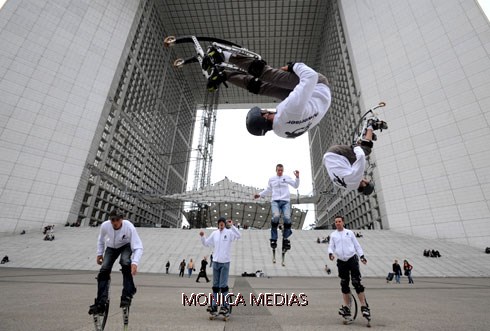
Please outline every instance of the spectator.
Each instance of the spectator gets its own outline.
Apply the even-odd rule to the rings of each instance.
[[[199,280],[202,276],[203,277],[207,280],[205,281],[208,282],[210,281],[207,276],[206,269],[208,262],[207,263],[207,258],[205,255],[201,262],[201,266],[200,271],[196,280],[196,282],[199,282]]]
[[[166,266],[166,274],[168,274],[169,273],[170,263],[171,262],[167,261]]]
[[[179,268],[180,272],[179,273],[179,277],[184,277],[184,272],[186,265],[185,259],[182,259],[184,260],[180,263]]]
[[[195,269],[194,268],[194,263],[192,259],[191,258],[187,266],[188,270],[188,278],[190,278],[192,274],[192,273]]]
[[[413,284],[414,283],[412,278],[411,276],[411,272],[413,268],[411,264],[406,260],[404,260],[403,268],[404,270],[404,275],[408,277],[409,284]]]
[[[402,274],[401,267],[396,259],[394,262],[392,266],[392,268],[395,278],[396,283],[400,284],[400,278]]]

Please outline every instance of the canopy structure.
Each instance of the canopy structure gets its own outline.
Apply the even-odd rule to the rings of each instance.
[[[248,228],[266,229],[270,227],[270,221],[272,216],[270,205],[270,197],[254,199],[254,194],[262,190],[258,188],[249,186],[233,182],[226,177],[220,181],[200,189],[172,195],[160,196],[157,198],[166,201],[171,201],[192,202],[198,205],[197,210],[185,211],[184,214],[192,227],[212,226],[216,226],[218,218],[222,216],[233,219],[243,227]],[[292,208],[291,213],[292,229],[302,229],[307,212],[296,208]],[[295,204],[312,203],[316,202],[316,198],[304,195],[300,196],[291,195],[291,204]]]

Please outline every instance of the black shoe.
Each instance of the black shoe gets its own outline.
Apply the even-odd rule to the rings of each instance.
[[[370,309],[366,306],[361,306],[361,310],[363,317],[368,318],[370,318]]]
[[[202,69],[208,71],[212,68],[217,64],[224,62],[224,56],[221,49],[210,46],[208,49],[206,54],[203,59],[202,64]]]
[[[89,308],[88,314],[93,315],[103,315],[105,311],[105,306],[102,304],[96,303],[92,305]]]
[[[219,314],[225,315],[229,315],[230,313],[230,311],[228,307],[226,307],[222,306],[220,309]]]
[[[339,315],[343,316],[344,318],[349,317],[351,316],[351,312],[349,307],[347,306],[341,306],[339,310]]]
[[[283,239],[282,249],[284,252],[291,249],[291,245],[289,240],[287,239]]]
[[[373,128],[373,131],[378,130],[380,130],[382,133],[382,130],[387,129],[388,129],[388,126],[386,122],[378,119],[377,118],[373,118],[373,119],[368,120],[367,124]]]
[[[132,298],[128,296],[121,296],[120,308],[127,307],[128,307],[132,304],[131,303]]]
[[[207,90],[210,92],[214,92],[218,90],[221,83],[224,83],[227,79],[226,73],[224,71],[217,68],[213,68],[213,69],[207,83]]]

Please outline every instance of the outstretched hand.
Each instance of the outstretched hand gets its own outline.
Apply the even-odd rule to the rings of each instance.
[[[296,178],[299,178],[299,172],[300,171],[296,170],[292,173],[294,174]]]
[[[287,65],[280,67],[280,70],[287,71],[288,71],[288,65]]]

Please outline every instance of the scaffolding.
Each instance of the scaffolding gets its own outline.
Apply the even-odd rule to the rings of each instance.
[[[207,92],[204,99],[199,130],[199,138],[197,148],[197,153],[196,164],[194,172],[193,189],[195,191],[199,190],[210,184],[212,165],[215,130],[216,124],[217,111],[219,96],[219,91],[214,92]],[[208,219],[208,206],[194,201],[191,205],[191,216],[188,220],[192,228],[193,227],[205,227]]]

